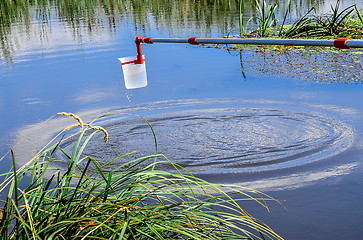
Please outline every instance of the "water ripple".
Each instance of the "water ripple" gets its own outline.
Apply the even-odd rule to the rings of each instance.
[[[330,116],[326,116],[316,109],[313,111],[305,106],[301,109],[290,104],[268,105],[260,103],[258,107],[245,107],[247,103],[239,104],[230,101],[214,102],[207,101],[190,104],[172,102],[147,106],[142,114],[152,126],[156,134],[159,151],[176,163],[195,173],[210,174],[219,174],[264,171],[296,166],[323,159],[341,152],[350,147],[353,143],[354,133],[353,129],[344,123]],[[139,152],[121,160],[125,162],[139,156],[149,155],[155,153],[155,146],[151,130],[142,118],[131,116],[121,116],[113,119],[103,125],[107,129],[111,136],[109,145],[102,145],[101,134],[91,141],[86,149],[85,154],[106,162],[133,150],[139,150]],[[66,150],[73,146],[72,141],[63,146]]]

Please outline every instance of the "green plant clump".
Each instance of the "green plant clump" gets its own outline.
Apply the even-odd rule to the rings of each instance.
[[[251,216],[237,202],[244,200],[253,200],[266,207],[265,200],[275,200],[270,197],[253,190],[235,191],[228,187],[212,184],[197,178],[187,173],[183,174],[175,164],[176,173],[168,173],[156,169],[161,156],[166,162],[170,162],[160,154],[144,157],[122,164],[110,171],[104,171],[105,167],[120,160],[123,156],[102,164],[91,157],[83,156],[82,152],[94,134],[100,131],[104,132],[107,140],[107,132],[103,128],[85,124],[74,114],[61,113],[62,115],[71,116],[77,119],[79,123],[64,130],[65,131],[77,126],[81,127],[78,139],[71,154],[63,152],[69,158],[63,171],[50,166],[56,161],[56,152],[62,151],[59,143],[40,152],[27,164],[16,170],[16,158],[12,153],[13,169],[2,176],[6,178],[1,185],[1,193],[7,193],[0,211],[0,239],[142,239],[283,239],[268,227]],[[146,167],[141,167],[142,163],[155,157],[155,162]],[[21,190],[19,183],[27,182],[26,187]],[[234,194],[240,198],[234,199],[230,196]]]
[[[285,25],[286,19],[290,7],[291,1],[288,2],[288,6],[283,15],[283,20],[281,25],[276,17],[279,11],[278,2],[269,6],[265,1],[255,0],[256,9],[258,14],[257,18],[258,22],[258,27],[257,29],[247,33],[248,21],[246,26],[243,25],[243,20],[240,20],[240,35],[246,37],[268,37],[291,38],[346,38],[363,39],[363,18],[362,9],[359,10],[355,4],[348,7],[342,10],[340,8],[341,1],[337,0],[335,6],[331,6],[331,13],[323,16],[316,15],[316,10],[313,6],[307,13],[301,17],[291,25]],[[241,14],[239,18],[244,18]]]

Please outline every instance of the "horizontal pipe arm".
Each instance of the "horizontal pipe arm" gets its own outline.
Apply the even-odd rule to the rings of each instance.
[[[284,45],[305,46],[327,46],[331,47],[334,46],[334,40],[310,40],[288,39],[235,39],[229,38],[211,39],[199,38],[196,42],[203,44],[233,44],[260,45]]]
[[[353,40],[345,38],[346,39],[326,40],[304,39],[267,39],[245,38],[201,38],[197,37],[185,38],[154,38],[150,37],[145,39],[143,42],[148,43],[180,43],[203,44],[230,44],[253,45],[276,45],[299,46],[310,46],[331,47],[335,47],[344,49],[349,48],[363,48],[363,40]]]

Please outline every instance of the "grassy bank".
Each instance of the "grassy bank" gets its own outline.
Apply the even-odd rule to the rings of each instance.
[[[270,197],[259,192],[247,189],[243,191],[235,191],[231,187],[212,184],[195,177],[176,165],[160,154],[140,158],[119,166],[109,172],[103,169],[110,164],[114,164],[128,153],[107,163],[103,163],[82,154],[88,143],[95,134],[104,134],[106,142],[108,138],[107,131],[101,127],[83,123],[80,118],[72,114],[62,113],[62,115],[74,117],[79,123],[64,130],[61,134],[75,127],[80,127],[78,140],[72,152],[68,153],[64,152],[66,159],[61,161],[65,167],[60,169],[54,167],[59,160],[56,153],[62,151],[60,142],[39,152],[25,165],[17,168],[15,155],[12,151],[13,169],[2,176],[6,179],[1,183],[1,194],[5,195],[1,209],[0,233],[1,239],[283,239],[267,226],[254,218],[244,210],[240,204],[251,200],[267,208],[266,201],[276,201]],[[158,165],[161,161],[170,164],[177,170],[176,174],[158,170]],[[146,167],[139,166],[149,159],[155,159],[154,163]]]

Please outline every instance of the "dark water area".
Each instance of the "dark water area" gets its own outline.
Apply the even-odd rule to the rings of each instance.
[[[238,26],[238,1],[159,1],[96,0],[92,1],[40,1],[32,4],[21,1],[17,4],[1,2],[0,43],[0,156],[4,155],[13,145],[22,140],[14,149],[19,166],[25,163],[60,130],[75,123],[73,119],[58,117],[45,121],[59,112],[73,112],[88,121],[107,113],[127,113],[97,122],[110,132],[110,142],[104,145],[101,134],[95,136],[86,153],[104,162],[130,151],[141,150],[130,158],[155,153],[155,146],[151,131],[138,115],[148,120],[153,127],[158,141],[158,151],[202,178],[217,183],[231,183],[241,188],[248,187],[260,190],[280,200],[284,207],[274,203],[269,204],[271,213],[255,205],[243,203],[248,212],[265,222],[286,239],[360,239],[362,234],[363,206],[363,148],[362,139],[363,124],[362,69],[363,53],[360,49],[343,51],[309,48],[279,53],[273,49],[250,48],[236,51],[227,50],[224,46],[210,48],[183,44],[163,44],[143,45],[148,77],[148,87],[128,91],[124,86],[121,66],[117,58],[136,55],[134,36],[173,37],[219,37],[235,33]],[[291,21],[305,13],[310,7],[315,6],[319,14],[329,13],[330,7],[335,1],[312,1],[294,0],[289,17]],[[252,1],[244,1],[244,14],[248,17],[255,15]],[[1,172],[9,171],[11,165],[10,156],[1,159]],[[343,7],[353,4],[363,8],[363,1],[343,1]],[[63,148],[70,149],[73,143],[71,138]],[[280,1],[280,5],[283,10],[287,1]]]

